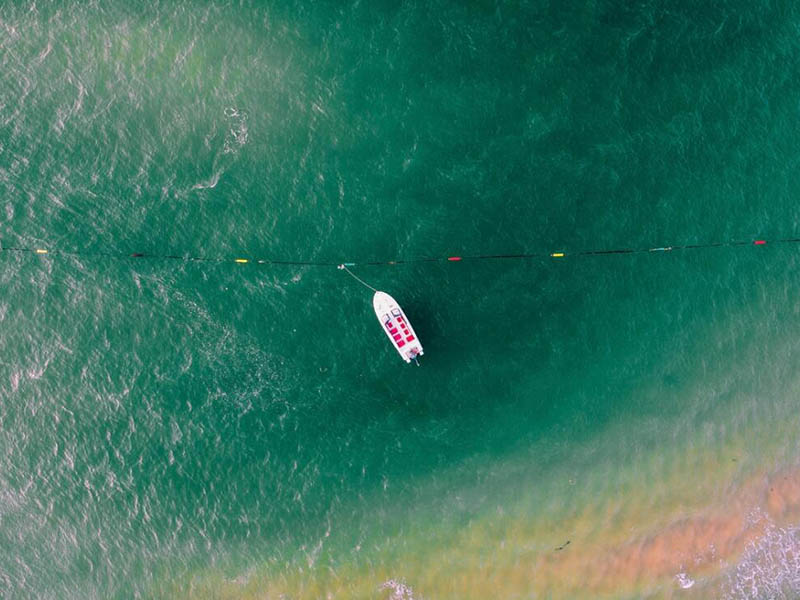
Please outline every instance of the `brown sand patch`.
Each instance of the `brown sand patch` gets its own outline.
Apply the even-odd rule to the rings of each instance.
[[[536,571],[540,579],[547,581],[558,581],[577,591],[602,594],[649,585],[687,570],[697,575],[710,573],[722,558],[730,564],[741,555],[748,543],[762,537],[768,524],[796,523],[800,518],[800,469],[784,470],[769,477],[755,477],[748,481],[721,506],[708,508],[701,514],[690,515],[659,530],[635,537],[621,545],[613,546],[594,545],[590,548],[581,548],[581,541],[577,539],[572,552],[559,552],[537,557]]]
[[[800,518],[800,470],[781,472],[770,478],[765,493],[765,506],[770,516],[777,521],[788,521],[797,522]]]

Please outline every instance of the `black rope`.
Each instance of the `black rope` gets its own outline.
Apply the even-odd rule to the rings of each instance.
[[[91,252],[52,250],[41,248],[9,246],[0,247],[0,252],[13,253],[30,253],[45,256],[96,257],[123,260],[147,259],[154,260],[173,260],[185,262],[230,263],[241,264],[292,266],[318,266],[322,267],[341,266],[381,266],[438,262],[454,262],[484,260],[515,260],[539,258],[554,258],[558,259],[576,256],[604,256],[705,249],[725,247],[763,246],[769,243],[800,243],[800,238],[783,238],[774,240],[733,241],[697,244],[690,244],[645,248],[592,249],[571,252],[567,251],[521,253],[517,254],[487,254],[456,256],[425,257],[378,261],[335,262],[329,261],[303,261],[225,257],[187,256],[171,254],[157,254],[138,252],[128,254],[108,252]]]

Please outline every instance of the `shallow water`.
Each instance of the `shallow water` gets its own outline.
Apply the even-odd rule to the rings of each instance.
[[[337,269],[0,254],[0,596],[13,598],[292,597],[387,598],[409,587],[414,598],[631,597],[796,597],[800,484],[797,410],[798,258],[792,245],[769,245],[625,256],[363,267],[356,274],[399,299],[426,348],[421,369],[401,363],[373,319],[369,293]],[[129,3],[10,2],[0,12],[0,243],[88,253],[143,253],[331,261],[656,246],[797,236],[798,10],[790,4],[729,2],[710,7],[649,1],[635,5],[528,3],[282,4],[188,1]]]

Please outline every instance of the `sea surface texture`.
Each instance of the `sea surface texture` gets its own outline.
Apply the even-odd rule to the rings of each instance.
[[[788,1],[428,1],[282,2],[173,0],[7,1],[0,4],[0,266],[0,597],[7,599],[424,599],[798,598],[800,590],[800,244],[752,244],[752,240],[800,237],[800,4]],[[419,368],[401,361],[372,313],[371,292],[335,266],[336,262],[565,251],[566,257],[360,266],[352,271],[401,303],[426,349]],[[328,262],[333,266],[268,265],[123,258],[130,253]],[[657,247],[730,241],[746,245],[628,255],[569,256],[577,250]]]

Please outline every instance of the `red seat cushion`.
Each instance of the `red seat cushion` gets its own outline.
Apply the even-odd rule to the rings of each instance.
[[[408,335],[410,336],[406,337],[406,340],[410,342],[414,340],[415,339],[413,335]]]

